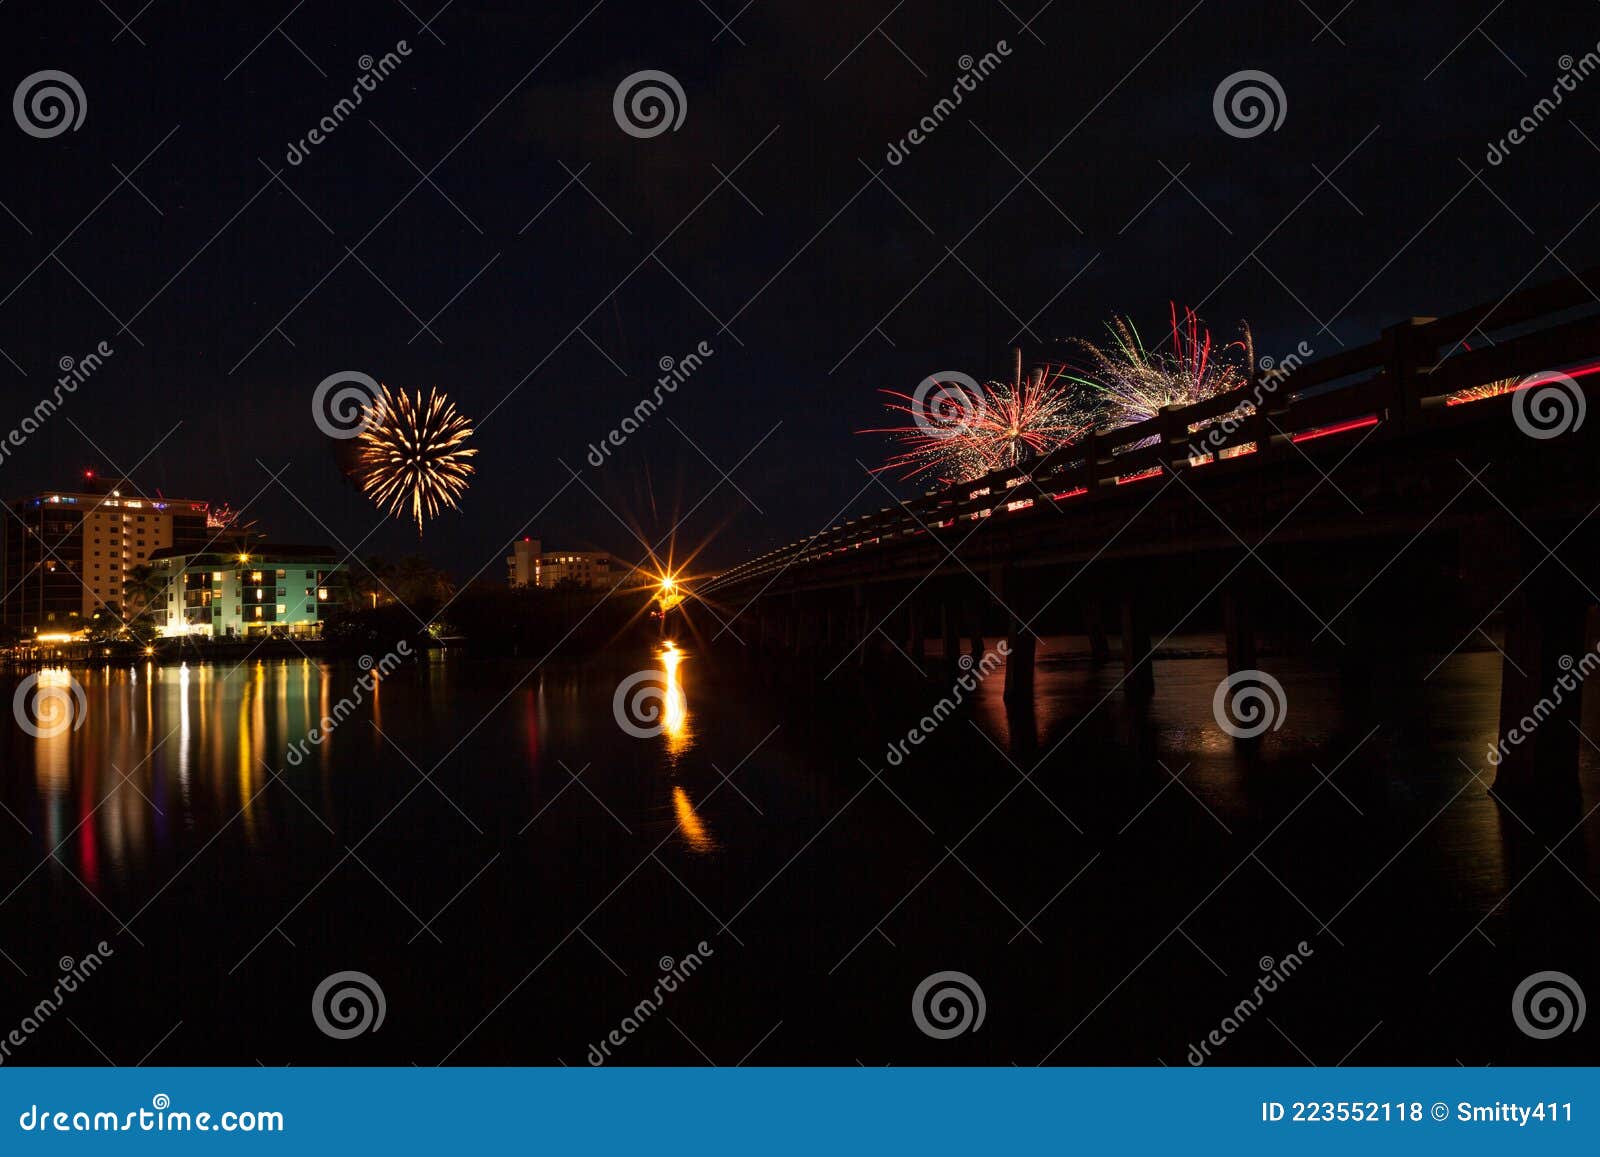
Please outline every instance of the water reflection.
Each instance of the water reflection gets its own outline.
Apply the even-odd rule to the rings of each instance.
[[[685,656],[673,641],[668,640],[656,655],[662,665],[664,689],[665,687],[662,722],[669,754],[676,758],[686,752],[693,744],[693,734],[690,727],[687,700],[683,687],[681,670]]]
[[[306,834],[322,839],[323,825],[372,807],[369,826],[391,805],[371,769],[406,769],[402,752],[429,768],[466,735],[500,763],[450,757],[443,771],[466,776],[445,788],[473,816],[497,810],[522,822],[551,802],[565,775],[546,791],[540,783],[543,764],[596,765],[585,779],[630,828],[643,812],[689,854],[751,855],[790,810],[811,807],[798,779],[771,778],[771,751],[750,766],[787,794],[774,820],[734,807],[718,812],[713,830],[703,809],[721,774],[755,751],[773,721],[803,730],[810,705],[804,691],[777,705],[741,685],[740,674],[680,642],[663,641],[648,660],[626,656],[627,671],[645,665],[660,693],[659,740],[641,742],[615,725],[612,672],[553,667],[524,682],[527,672],[474,661],[431,662],[385,678],[346,720],[338,707],[362,672],[356,665],[307,660],[226,665],[107,667],[41,673],[40,683],[79,682],[89,702],[83,727],[33,737],[12,726],[0,731],[0,798],[34,834],[33,863],[59,848],[59,862],[97,890],[184,858],[227,824],[259,863],[276,864]],[[1001,671],[990,673],[961,705],[984,738],[963,721],[945,724],[913,773],[937,807],[946,753],[993,764],[1008,776],[1028,771],[1075,816],[1079,800],[1104,809],[1114,832],[1160,791],[1159,807],[1140,814],[1140,830],[1215,819],[1232,828],[1296,803],[1330,771],[1339,791],[1322,786],[1300,817],[1328,802],[1334,824],[1388,814],[1428,826],[1418,856],[1449,877],[1463,905],[1492,905],[1516,879],[1499,842],[1507,820],[1471,776],[1497,727],[1498,671],[1494,654],[1461,656],[1439,672],[1425,716],[1369,736],[1373,721],[1355,718],[1321,673],[1301,661],[1278,663],[1293,706],[1286,727],[1257,748],[1243,749],[1215,727],[1211,697],[1226,668],[1219,653],[1161,659],[1152,701],[1135,709],[1118,691],[1120,666],[1091,667],[1064,643],[1037,670],[1035,702],[1006,708]],[[873,727],[904,731],[899,704],[887,695],[856,710],[844,704],[829,732],[850,764],[854,746],[871,744]],[[577,829],[553,818],[584,796],[570,791],[538,829],[557,846]],[[317,726],[325,735],[305,764],[285,770],[285,753]],[[824,762],[808,749],[799,765],[825,784]],[[922,717],[927,704],[908,695],[906,721]],[[271,786],[278,770],[301,800]],[[514,786],[491,769],[518,766]],[[342,724],[331,732],[322,722],[337,713]]]
[[[679,829],[690,849],[698,853],[714,852],[718,846],[695,809],[686,791],[680,786],[674,786],[672,790],[672,799]]]

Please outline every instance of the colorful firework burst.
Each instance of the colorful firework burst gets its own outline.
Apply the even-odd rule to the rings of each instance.
[[[1164,407],[1190,405],[1248,385],[1255,370],[1253,342],[1248,326],[1241,322],[1241,339],[1215,348],[1212,336],[1192,309],[1184,308],[1181,319],[1175,303],[1171,307],[1171,350],[1148,350],[1130,318],[1114,316],[1108,327],[1114,340],[1106,347],[1080,340],[1077,344],[1089,353],[1090,364],[1081,380],[1098,391],[1104,404],[1106,423],[1111,430],[1152,418]],[[1248,402],[1235,413],[1250,413]]]
[[[408,510],[421,535],[424,516],[435,517],[444,505],[455,509],[457,497],[465,490],[474,468],[467,460],[478,452],[464,444],[474,431],[470,421],[460,414],[444,393],[430,388],[425,401],[420,390],[413,395],[384,386],[369,408],[368,420],[357,441],[355,473],[363,492],[387,513],[403,518]]]
[[[947,485],[970,480],[994,470],[1023,465],[1060,447],[1075,442],[1093,427],[1093,415],[1082,401],[1078,383],[1063,372],[1035,371],[1024,378],[1019,369],[1015,380],[1008,383],[951,380],[927,379],[912,396],[885,389],[887,410],[911,418],[910,424],[857,431],[890,434],[903,448],[873,472],[900,471],[906,480],[927,475]]]

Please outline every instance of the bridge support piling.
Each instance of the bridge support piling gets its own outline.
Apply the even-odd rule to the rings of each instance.
[[[1123,593],[1121,601],[1121,646],[1124,669],[1123,689],[1130,698],[1138,700],[1146,699],[1153,695],[1154,688],[1148,603],[1146,597],[1140,592],[1130,590]]]
[[[1257,667],[1256,615],[1250,592],[1244,584],[1234,583],[1225,587],[1223,594],[1223,620],[1228,672],[1230,676]]]
[[[1511,598],[1506,609],[1500,709],[1500,733],[1488,759],[1497,768],[1491,793],[1516,815],[1537,826],[1559,828],[1579,805],[1578,761],[1580,737],[1576,727],[1580,717],[1584,673],[1571,669],[1583,657],[1588,600],[1575,586],[1553,578],[1531,580]]]
[[[923,614],[924,608],[913,598],[907,602],[908,628],[906,638],[907,652],[914,663],[920,667],[925,661],[925,644]]]
[[[1033,697],[1036,653],[1036,635],[1014,616],[1009,619],[1006,641],[1008,650],[1005,666],[1004,698],[1007,703],[1031,702]]]
[[[1083,614],[1088,641],[1091,663],[1098,666],[1107,663],[1111,657],[1103,602],[1098,598],[1091,596],[1083,602]]]
[[[959,609],[953,602],[948,596],[940,604],[940,620],[942,643],[942,661],[945,666],[952,667],[958,664],[960,653]]]
[[[1011,571],[1006,571],[999,577],[1000,596],[1007,608],[1006,657],[1003,698],[1008,704],[1031,703],[1034,695],[1036,648],[1037,637],[1026,620],[1031,604],[1028,590]]]

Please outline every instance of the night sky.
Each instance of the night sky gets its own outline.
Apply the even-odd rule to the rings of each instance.
[[[430,524],[420,550],[459,577],[503,581],[505,544],[525,528],[551,546],[613,550],[635,560],[686,514],[679,545],[710,541],[700,567],[725,565],[917,490],[868,478],[886,445],[854,431],[882,423],[880,388],[910,389],[929,372],[1005,375],[1010,344],[1099,336],[1113,310],[1159,333],[1170,300],[1196,305],[1219,336],[1249,320],[1260,352],[1278,358],[1304,340],[1319,356],[1364,343],[1404,316],[1444,314],[1595,263],[1600,232],[1600,75],[1583,82],[1498,166],[1485,156],[1600,38],[1600,6],[1591,0],[1525,5],[1215,0],[1108,4],[912,0],[826,5],[789,0],[535,3],[414,0],[201,5],[132,0],[11,0],[0,7],[5,93],[43,68],[69,72],[87,95],[82,127],[45,140],[0,123],[0,369],[8,430],[51,388],[58,363],[108,341],[115,354],[0,470],[4,497],[69,483],[78,470],[131,471],[148,492],[232,502],[280,541],[323,541],[390,558],[419,549],[414,528],[381,516],[340,474],[334,446],[311,420],[311,392],[330,373],[356,369],[400,387],[442,386],[478,425],[478,474],[461,507]],[[622,78],[645,68],[671,73],[687,95],[682,127],[644,140],[619,129],[611,99]],[[1212,114],[1215,88],[1244,68],[1275,76],[1288,98],[1281,127],[1246,140],[1225,134]],[[680,358],[704,341],[716,352],[602,468],[585,457],[654,384],[662,357]],[[405,40],[411,54],[298,166],[285,155],[358,81],[363,55],[380,56]],[[981,56],[1006,40],[1010,55],[900,165],[885,155],[957,83],[963,56]]]

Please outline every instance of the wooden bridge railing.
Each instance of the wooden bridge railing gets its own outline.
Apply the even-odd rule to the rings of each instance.
[[[1093,433],[1023,466],[1005,469],[833,526],[719,574],[701,588],[707,593],[841,554],[960,526],[964,521],[1012,515],[1042,503],[1087,502],[1116,493],[1116,487],[1158,477],[1163,471],[1254,468],[1290,451],[1290,443],[1377,426],[1373,437],[1397,437],[1440,421],[1448,397],[1464,389],[1512,377],[1567,368],[1600,354],[1600,304],[1587,285],[1600,277],[1599,267],[1441,318],[1414,318],[1385,330],[1380,340],[1294,368],[1264,371],[1240,389],[1187,406],[1166,408],[1145,421]],[[1568,320],[1558,316],[1580,310],[1585,314]],[[1482,339],[1482,348],[1468,348],[1474,337]]]

